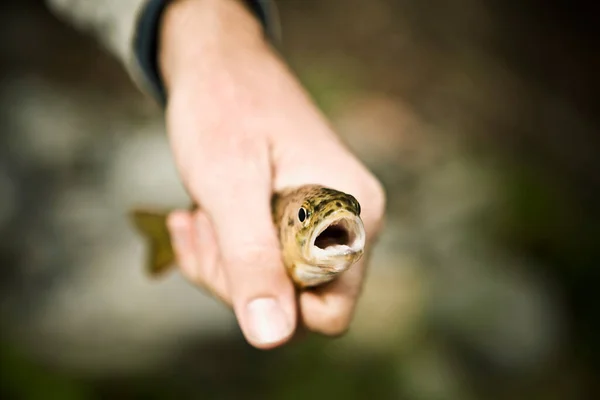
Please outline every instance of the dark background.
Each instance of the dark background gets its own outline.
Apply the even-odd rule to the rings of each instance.
[[[599,314],[594,297],[598,288],[600,175],[598,171],[598,26],[596,8],[581,2],[462,0],[457,2],[390,0],[278,0],[283,30],[283,54],[350,146],[383,181],[389,197],[387,229],[376,252],[368,283],[353,326],[346,337],[332,341],[314,336],[271,352],[255,351],[245,343],[229,312],[173,274],[161,282],[149,282],[141,272],[143,247],[123,217],[128,208],[140,203],[183,205],[187,200],[173,168],[159,108],[137,91],[119,64],[94,42],[49,14],[41,1],[3,1],[0,17],[0,272],[2,291],[1,393],[9,398],[125,398],[308,399],[590,399],[599,397]]]

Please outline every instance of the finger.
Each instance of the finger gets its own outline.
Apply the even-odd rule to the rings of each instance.
[[[196,282],[199,278],[198,262],[196,256],[194,243],[195,239],[191,230],[191,217],[188,212],[178,210],[170,213],[167,219],[167,224],[170,234],[174,253],[179,267],[183,274],[190,280]]]
[[[271,191],[269,154],[266,148],[256,147],[257,140],[245,141],[241,138],[220,149],[221,158],[212,158],[211,173],[202,175],[201,185],[195,190],[194,183],[190,184],[192,193],[202,200],[203,209],[207,211],[214,226],[234,309],[241,328],[247,340],[256,347],[265,349],[277,346],[288,340],[294,332],[296,324],[296,306],[294,288],[283,266],[279,241],[272,221],[271,208]],[[197,169],[208,171],[209,167]]]
[[[200,279],[205,285],[212,289],[212,293],[223,302],[231,308],[231,297],[219,252],[219,250],[215,232],[209,219],[205,212],[199,211],[195,215],[192,231],[196,237],[196,253],[199,260],[198,268],[200,272]]]
[[[379,185],[372,185],[376,189],[370,190],[370,196],[363,196],[371,201],[364,202],[364,210],[362,214],[367,238],[365,253],[360,261],[334,281],[330,283],[311,291],[307,291],[301,294],[300,301],[301,318],[305,326],[312,331],[324,334],[328,336],[341,336],[348,330],[354,315],[356,304],[361,294],[371,253],[371,247],[377,242],[382,226],[382,221],[385,208],[385,195]]]
[[[201,212],[193,214],[183,211],[177,211],[168,216],[168,225],[173,241],[173,248],[182,274],[191,282],[202,288],[227,305],[231,307],[231,302],[222,268],[220,268],[218,256],[218,249],[213,230],[205,213]]]
[[[361,292],[366,265],[366,260],[362,260],[334,281],[321,287],[301,293],[300,298],[300,309],[302,322],[309,330],[329,336],[340,336],[347,332],[353,318],[356,304]]]

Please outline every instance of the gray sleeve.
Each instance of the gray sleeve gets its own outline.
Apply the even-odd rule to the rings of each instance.
[[[156,65],[156,50],[158,23],[163,10],[169,0],[45,0],[48,7],[60,18],[74,26],[81,31],[90,34],[97,40],[111,53],[119,59],[126,69],[132,79],[142,91],[164,104],[166,99],[159,72]],[[274,0],[244,0],[265,27],[267,35],[277,43],[280,38],[279,22]]]
[[[48,7],[60,18],[74,26],[81,31],[90,34],[97,40],[112,54],[120,60],[134,79],[138,82],[139,72],[135,66],[132,48],[132,44],[136,33],[137,23],[140,15],[148,0],[45,0]]]

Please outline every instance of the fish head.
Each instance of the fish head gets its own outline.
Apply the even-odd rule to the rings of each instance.
[[[297,192],[285,208],[284,225],[282,229],[282,239],[284,250],[287,254],[288,262],[295,265],[295,273],[300,281],[316,284],[331,280],[341,273],[347,270],[363,256],[366,239],[365,229],[360,216],[360,205],[354,196],[337,190],[318,186],[311,186]]]

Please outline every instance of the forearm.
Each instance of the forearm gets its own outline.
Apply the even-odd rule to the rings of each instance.
[[[161,102],[165,100],[163,90],[162,73],[158,58],[163,26],[167,26],[165,19],[182,19],[170,17],[181,13],[175,11],[185,9],[191,6],[196,8],[195,14],[200,11],[206,14],[203,18],[203,22],[219,20],[224,29],[236,30],[238,25],[255,25],[260,35],[265,34],[261,30],[261,22],[271,37],[278,35],[278,22],[273,0],[93,0],[45,0],[49,8],[62,19],[84,32],[89,33],[121,61],[131,77],[141,90],[151,95]],[[197,35],[212,35],[216,32],[209,29],[200,30],[188,29],[187,39],[185,34],[177,38],[187,44],[203,41],[208,38]],[[230,12],[223,13],[228,8]]]
[[[178,78],[188,79],[191,73],[199,77],[210,75],[216,76],[223,68],[217,63],[234,61],[232,57],[243,57],[243,53],[264,51],[268,48],[261,25],[240,0],[181,0],[168,6],[164,13],[159,35],[158,66],[166,91]]]

